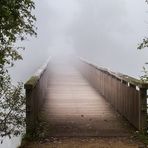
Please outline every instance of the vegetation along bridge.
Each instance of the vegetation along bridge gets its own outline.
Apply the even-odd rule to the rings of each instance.
[[[51,59],[41,68],[31,78],[25,85],[27,102],[26,100],[27,132],[30,133],[35,133],[42,137],[59,136],[123,136],[130,135],[133,131],[138,130],[142,131],[146,130],[147,106],[147,91],[148,85],[138,80],[128,76],[121,74],[114,73],[106,69],[95,66],[89,63],[82,59],[73,60],[64,58],[54,58]]]

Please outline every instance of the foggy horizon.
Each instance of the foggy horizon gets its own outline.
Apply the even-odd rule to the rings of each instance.
[[[148,24],[147,25],[148,20],[147,13],[148,7],[145,1],[134,0],[130,1],[126,0],[106,1],[91,0],[93,1],[85,0],[48,0],[50,1],[45,0],[41,1],[38,0],[34,3],[36,4],[36,8],[34,12],[36,16],[37,20],[36,25],[38,29],[37,31],[38,35],[37,38],[30,38],[22,44],[26,47],[26,51],[21,51],[23,58],[23,60],[16,63],[15,67],[10,69],[10,71],[14,79],[18,81],[25,81],[45,62],[48,57],[56,54],[69,53],[74,53],[81,57],[86,59],[90,62],[96,65],[105,67],[113,71],[118,72],[139,78],[141,74],[142,68],[147,60],[148,51],[146,49],[140,50],[142,51],[137,50],[138,44],[141,43],[142,39],[147,36]],[[16,72],[18,74],[15,76]]]
[[[20,49],[19,54],[20,52],[24,60],[16,61],[14,67],[9,69],[12,78],[14,83],[21,81],[24,83],[36,72],[38,68],[42,66],[48,58],[57,55],[72,54],[83,58],[95,65],[106,68],[114,72],[119,72],[133,77],[138,78],[142,75],[142,68],[148,60],[148,49],[146,48],[142,50],[137,50],[138,45],[142,42],[143,38],[148,37],[148,4],[143,0],[102,0],[47,0],[35,0],[35,9],[33,12],[37,19],[35,25],[38,29],[37,30],[37,38],[30,37],[22,43],[17,43],[17,45],[25,46],[26,49],[22,51]],[[19,140],[16,138],[10,140],[8,139],[3,143],[2,147],[15,148],[17,142],[21,140],[19,136]]]

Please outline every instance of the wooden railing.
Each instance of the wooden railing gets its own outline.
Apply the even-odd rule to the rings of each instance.
[[[146,83],[141,82],[141,81],[123,74],[117,73],[112,72],[107,69],[103,68],[100,68],[90,63],[85,61],[84,59],[80,59],[79,63],[80,69],[82,73],[93,86],[105,97],[107,101],[109,101],[116,110],[122,115],[133,125],[139,130],[144,131],[147,127],[146,119],[147,115],[147,94],[148,84]]]
[[[48,74],[48,64],[49,60],[47,60],[47,62],[39,69],[38,70],[25,84],[24,86],[26,91],[26,131],[27,133],[31,133],[35,131],[36,127],[36,125],[38,122],[38,118],[39,112],[45,100],[46,96]]]

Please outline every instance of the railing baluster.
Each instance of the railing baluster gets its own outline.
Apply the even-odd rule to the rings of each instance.
[[[89,70],[84,72],[84,71],[80,69],[82,73],[101,94],[102,95],[114,106],[116,110],[126,118],[132,124],[139,130],[143,130],[146,129],[146,125],[147,125],[146,121],[147,113],[147,95],[148,83],[144,83],[139,80],[126,75],[124,75],[120,73],[113,73],[113,72],[103,68],[100,68],[82,59],[80,59],[81,66],[82,64],[84,68],[85,69]],[[141,88],[138,91],[137,87]]]
[[[140,106],[139,114],[140,118],[139,123],[140,121],[139,125],[139,129],[143,131],[146,129],[147,129],[147,120],[146,122],[147,116],[147,88],[143,88],[145,87],[141,88],[140,87],[139,99],[140,97],[139,102],[140,100],[139,108]]]
[[[44,103],[46,95],[47,83],[48,74],[47,76],[48,70],[47,70],[49,59],[30,79],[26,82],[24,86],[26,91],[26,133],[28,133],[33,134],[36,128],[36,126],[38,122],[39,116],[39,112],[41,111],[43,103]]]

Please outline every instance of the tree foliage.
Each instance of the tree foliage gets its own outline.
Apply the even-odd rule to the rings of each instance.
[[[144,48],[148,47],[148,38],[144,38],[141,44],[139,44],[138,49],[140,49],[140,50]]]
[[[24,130],[25,124],[25,98],[22,92],[23,90],[22,83],[20,83],[16,86],[12,85],[11,82],[10,76],[7,74],[5,74],[3,84],[4,84],[3,87],[0,88],[1,89],[0,92],[1,92],[0,97],[0,110],[1,108],[0,115],[0,137],[4,137],[7,136],[11,137],[13,135],[17,136],[18,135]]]
[[[143,71],[143,75],[139,78],[144,82],[148,82],[148,70],[144,65],[143,69],[142,73]]]
[[[33,1],[34,0],[0,0],[0,136],[5,136],[13,134],[16,135],[21,132],[20,128],[24,123],[24,105],[25,101],[23,93],[22,85],[20,83],[16,86],[12,85],[11,78],[8,72],[8,68],[13,66],[14,65],[14,61],[21,59],[22,59],[22,57],[19,53],[19,49],[25,47],[17,47],[16,42],[25,40],[28,35],[32,36],[36,36],[36,29],[34,25],[34,23],[36,19],[34,15],[32,14],[32,10],[35,9],[35,5]]]
[[[148,38],[146,37],[145,37],[142,42],[143,43],[139,44],[138,49],[142,49],[146,47],[148,47]],[[148,5],[148,0],[146,0],[145,1]]]
[[[142,73],[143,71],[143,75],[140,77],[143,82],[148,82],[148,70],[144,65],[143,69]],[[140,50],[145,48],[148,47],[148,39],[146,36],[140,44],[139,44],[137,49],[139,49]],[[148,5],[148,0],[146,0],[145,1]],[[145,63],[147,67],[148,63]]]
[[[13,61],[20,59],[22,59],[21,55],[18,53],[18,49],[21,47],[15,47],[15,45],[16,41],[20,40],[24,40],[27,34],[32,35],[36,35],[35,31],[34,30],[34,26],[33,22],[35,21],[35,16],[31,14],[32,9],[34,9],[34,4],[32,0],[0,0],[0,67],[2,71],[5,65],[9,65],[11,66],[13,65]]]

